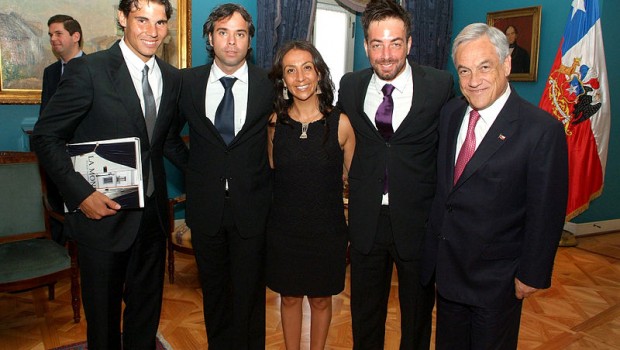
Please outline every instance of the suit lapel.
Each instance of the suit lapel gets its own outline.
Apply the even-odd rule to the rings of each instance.
[[[416,122],[414,116],[418,115],[423,110],[424,110],[427,99],[427,94],[423,92],[430,87],[433,83],[427,80],[426,74],[424,72],[418,65],[411,61],[409,61],[411,68],[413,87],[413,94],[412,105],[407,115],[399,127],[394,133],[392,139],[398,139],[399,135],[403,135],[404,130],[410,130],[409,124]]]
[[[110,54],[109,67],[112,82],[115,89],[117,89],[117,93],[123,104],[132,123],[138,132],[140,138],[146,140],[148,139],[145,121],[139,98],[136,91],[127,66],[126,65],[121,50],[117,41],[109,50]],[[144,147],[148,143],[141,142]]]
[[[455,186],[455,188],[465,181],[471,176],[497,152],[513,134],[515,129],[515,123],[518,119],[518,102],[514,91],[510,94],[509,98],[480,144],[472,157],[465,167],[461,176]]]
[[[207,118],[206,113],[205,100],[206,102],[206,91],[211,69],[211,64],[210,64],[199,67],[198,69],[192,70],[193,75],[191,77],[192,84],[183,84],[186,86],[192,86],[191,92],[192,96],[192,101],[194,109],[197,113],[196,116],[198,120],[195,122],[208,130],[208,132],[212,133],[214,137],[218,139],[224,147],[226,146],[220,134],[217,130],[212,122]]]
[[[175,110],[176,106],[169,106],[176,103],[175,96],[173,96],[173,88],[174,80],[172,68],[158,58],[156,56],[156,61],[160,69],[162,77],[162,94],[153,133],[153,139],[149,141],[153,144],[153,141],[162,134],[167,134],[167,128],[161,128],[161,125],[169,125],[167,119],[172,115],[166,111],[171,108]]]
[[[258,119],[265,117],[259,113],[254,113],[254,111],[258,111],[261,103],[263,103],[261,95],[261,84],[257,81],[254,80],[258,78],[256,67],[248,63],[248,97],[245,122],[241,129],[233,139],[228,147],[234,146],[238,141],[257,120]]]
[[[369,116],[365,113],[364,108],[365,99],[373,73],[373,69],[367,69],[362,72],[359,82],[359,86],[365,88],[357,89],[358,93],[354,95],[355,100],[354,105],[357,111],[358,112],[352,116],[358,115],[362,117],[362,122],[367,126],[369,130],[374,133],[377,138],[383,140],[382,136],[377,129],[373,121],[375,116]]]

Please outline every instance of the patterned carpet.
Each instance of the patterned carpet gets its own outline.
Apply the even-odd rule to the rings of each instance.
[[[52,350],[88,350],[88,346],[85,340],[84,342],[80,342],[59,347],[51,349]],[[157,337],[156,350],[172,350],[172,348],[165,340],[161,334],[158,334]]]

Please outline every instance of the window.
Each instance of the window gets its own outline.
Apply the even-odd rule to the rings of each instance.
[[[318,0],[314,28],[313,43],[318,50],[329,67],[332,78],[336,88],[335,95],[335,100],[337,97],[338,86],[341,78],[345,73],[353,70],[355,20],[355,16],[339,5],[333,0]]]

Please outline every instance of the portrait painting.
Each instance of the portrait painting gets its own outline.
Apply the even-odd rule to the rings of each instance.
[[[118,0],[62,0],[50,1],[30,0],[0,1],[0,75],[0,104],[40,104],[43,70],[58,59],[53,54],[49,41],[47,21],[52,16],[58,14],[69,15],[80,23],[83,34],[83,50],[87,55],[108,48],[123,36],[123,32],[117,25]],[[171,0],[173,7],[173,14],[169,21],[168,35],[157,54],[161,58],[179,68],[187,67],[190,63],[190,16],[191,0]]]
[[[537,81],[539,47],[541,12],[541,6],[540,6],[493,12],[487,13],[487,24],[495,27],[504,32],[509,42],[512,65],[511,73],[509,77],[511,81]]]

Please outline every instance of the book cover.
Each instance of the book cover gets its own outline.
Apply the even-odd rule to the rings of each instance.
[[[131,137],[70,144],[67,145],[67,151],[71,158],[75,171],[79,173],[98,191],[104,194],[121,205],[122,209],[139,208],[144,208],[144,192],[142,174],[142,165],[139,138]]]

